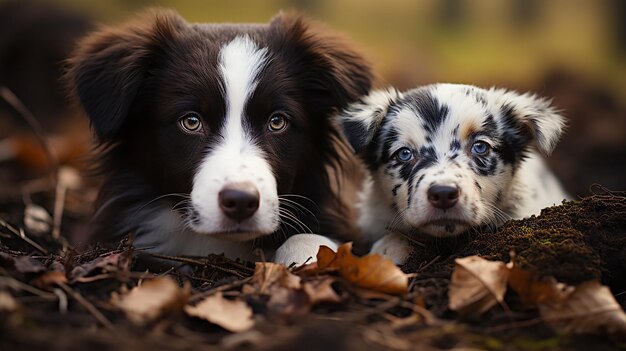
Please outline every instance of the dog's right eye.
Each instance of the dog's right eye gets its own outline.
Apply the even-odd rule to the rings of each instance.
[[[487,142],[481,141],[477,141],[472,145],[471,152],[476,155],[483,156],[489,153],[491,147]]]
[[[396,157],[399,161],[404,162],[410,161],[413,157],[413,152],[411,149],[404,147],[402,148],[400,148],[396,153]]]
[[[194,112],[189,112],[184,115],[179,119],[179,123],[184,130],[189,132],[193,132],[197,133],[202,131],[202,122],[199,115]]]

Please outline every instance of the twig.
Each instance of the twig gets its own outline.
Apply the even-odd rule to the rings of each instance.
[[[421,272],[425,271],[425,270],[436,262],[441,259],[441,256],[436,256],[436,257],[421,267],[414,274],[416,275],[412,278],[417,278]],[[419,279],[412,279],[410,284],[407,290],[410,291],[412,290],[416,283]]]
[[[200,260],[182,257],[177,257],[164,255],[153,253],[145,253],[156,258],[180,262],[193,265],[204,266],[208,266],[219,271],[233,275],[237,276],[239,278],[245,278],[245,276],[238,272],[234,270],[222,267],[211,263],[204,259]]]
[[[68,305],[67,294],[63,291],[61,289],[55,288],[54,290],[53,288],[53,293],[58,297],[59,301],[59,310],[61,314],[66,314]]]
[[[4,227],[9,230],[12,234],[16,235],[16,236],[32,246],[38,251],[43,254],[46,255],[48,254],[48,251],[38,244],[26,236],[26,235],[22,229],[17,229],[12,226],[7,222],[4,219],[0,218],[0,226]]]
[[[425,265],[419,268],[417,272],[415,273],[419,273],[424,271],[433,264],[441,259],[441,256],[436,256],[435,258],[430,261]]]
[[[205,297],[215,294],[215,293],[237,288],[244,285],[250,281],[253,277],[246,277],[248,278],[241,279],[229,284],[225,284],[203,292],[194,295],[190,298],[190,302],[195,302]]]
[[[114,327],[113,324],[92,304],[88,301],[79,293],[70,288],[69,286],[61,282],[57,282],[58,286],[60,287],[80,304],[89,312],[106,328],[113,331]]]
[[[53,215],[53,224],[52,237],[55,239],[59,239],[60,235],[60,231],[62,219],[62,217],[64,210],[65,200],[67,189],[66,185],[61,181],[57,181],[55,195]]]
[[[8,276],[0,276],[0,286],[5,286],[17,290],[25,291],[45,299],[52,299],[57,300],[57,295],[44,291],[23,283],[15,279]]]
[[[51,168],[51,175],[55,183],[57,182],[58,164],[59,166],[58,158],[54,155],[53,150],[48,141],[44,130],[38,121],[31,112],[10,89],[5,86],[0,86],[0,97],[6,102],[25,120],[32,130],[35,136],[43,147],[45,153]]]

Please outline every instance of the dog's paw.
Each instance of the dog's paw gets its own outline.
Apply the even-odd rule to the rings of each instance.
[[[325,245],[336,251],[338,246],[335,242],[325,236],[314,234],[297,234],[287,239],[277,250],[275,254],[274,262],[284,264],[288,266],[294,263],[298,265],[305,263],[309,263],[316,262],[316,258],[320,245]]]
[[[375,242],[369,253],[378,253],[392,260],[395,264],[400,265],[404,264],[408,259],[411,252],[411,247],[406,239],[396,234],[390,233]]]

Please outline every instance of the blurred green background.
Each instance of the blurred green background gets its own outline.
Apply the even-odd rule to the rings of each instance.
[[[279,0],[257,1],[234,0],[228,1],[200,0],[179,1],[173,0],[55,0],[54,4],[84,15],[94,21],[111,24],[126,20],[142,9],[153,6],[173,8],[190,22],[266,22],[279,10],[296,9],[350,37],[372,62],[378,75],[377,86],[393,85],[402,89],[435,82],[454,82],[488,86],[496,85],[524,91],[529,90],[554,99],[554,104],[563,111],[569,121],[568,132],[549,161],[570,192],[576,195],[589,194],[592,184],[597,183],[614,190],[626,190],[626,0],[391,0],[379,1],[347,0]]]
[[[392,84],[402,88],[438,81],[461,82],[485,85],[498,84],[535,87],[552,70],[570,71],[602,83],[624,96],[626,89],[626,34],[625,1],[621,0],[399,0],[374,1],[354,0],[278,0],[256,1],[234,0],[229,1],[197,0],[182,1],[174,0],[61,0],[60,2],[81,10],[103,22],[117,22],[130,17],[140,9],[152,6],[172,7],[191,22],[266,22],[280,9],[297,9],[349,36],[362,47],[375,66],[380,76],[380,84]]]

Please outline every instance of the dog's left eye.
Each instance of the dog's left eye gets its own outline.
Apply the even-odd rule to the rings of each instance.
[[[474,154],[482,156],[487,154],[490,151],[491,147],[487,142],[481,141],[477,141],[472,145],[471,152]]]
[[[186,131],[191,132],[197,133],[202,131],[202,122],[200,117],[197,113],[193,112],[188,112],[179,119],[180,124]]]
[[[268,124],[268,130],[271,132],[276,132],[284,130],[287,126],[288,122],[286,117],[281,114],[273,114],[270,118]]]
[[[412,159],[413,157],[413,152],[411,149],[404,147],[402,148],[400,148],[396,153],[396,157],[399,161],[404,162],[406,162]]]

